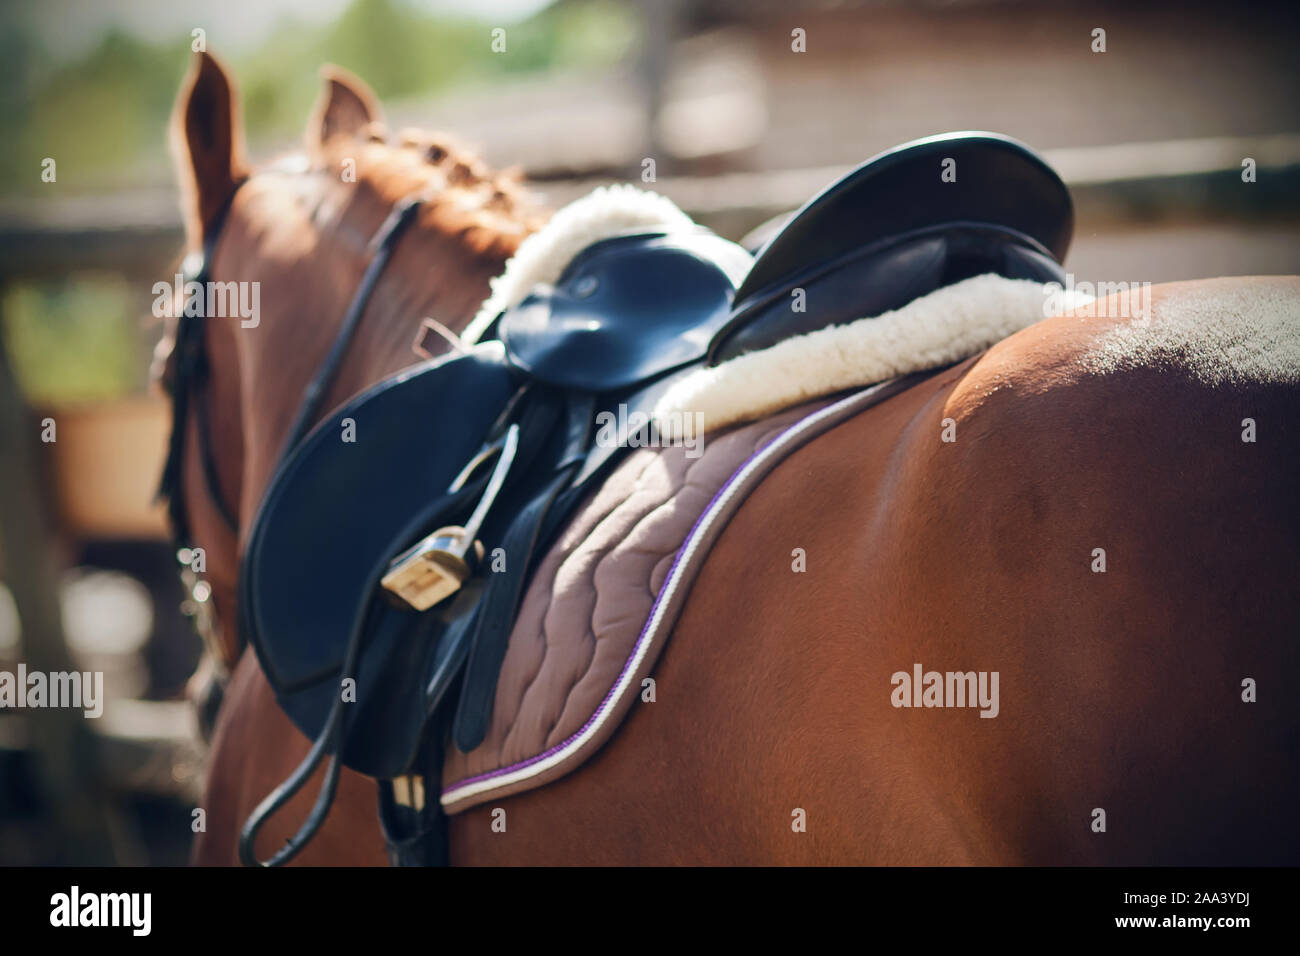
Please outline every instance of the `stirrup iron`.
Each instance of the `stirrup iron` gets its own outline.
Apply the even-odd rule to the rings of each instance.
[[[472,514],[464,526],[448,526],[439,528],[394,559],[381,581],[382,587],[410,607],[420,611],[429,609],[457,592],[481,562],[484,552],[478,533],[504,483],[515,458],[519,441],[519,425],[511,424],[501,438],[483,448],[465,467],[448,489],[450,493],[460,490],[481,466],[496,456],[494,469]]]

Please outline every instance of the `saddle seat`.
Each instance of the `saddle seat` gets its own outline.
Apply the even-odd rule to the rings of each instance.
[[[531,379],[549,385],[601,393],[621,391],[645,384],[679,367],[698,361],[716,332],[729,321],[735,285],[753,263],[746,251],[704,229],[671,235],[637,234],[607,239],[587,247],[570,262],[554,285],[540,284],[498,320],[496,334],[504,344],[511,363]]]
[[[592,426],[601,412],[647,410],[677,377],[799,334],[889,311],[933,290],[982,272],[1058,282],[1073,223],[1068,191],[1041,159],[1013,139],[982,133],[935,137],[890,151],[865,164],[809,202],[752,259],[743,249],[702,229],[637,229],[594,240],[555,275],[508,302],[477,345],[402,372],[351,399],[323,421],[280,463],[252,525],[239,577],[241,626],[287,714],[306,735],[331,747],[345,765],[385,781],[406,774],[435,774],[447,738],[467,753],[483,739],[504,647],[528,576],[566,520],[627,447],[625,432],[609,443]],[[431,552],[436,535],[461,540],[466,572],[444,599],[421,611],[382,581]],[[345,420],[351,420],[356,441],[343,441]],[[790,306],[801,289],[806,309]]]

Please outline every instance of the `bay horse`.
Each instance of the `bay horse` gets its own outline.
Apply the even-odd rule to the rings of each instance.
[[[579,771],[539,789],[481,805],[450,818],[450,861],[461,864],[1294,864],[1300,856],[1300,706],[1291,690],[1300,678],[1300,467],[1300,279],[1256,277],[1174,283],[1154,288],[1145,319],[1115,307],[1051,317],[843,422],[788,458],[753,493],[714,545],[655,671],[663,703],[633,710],[621,730]],[[428,198],[375,291],[325,407],[412,363],[411,341],[424,315],[460,332],[519,243],[546,220],[518,186],[443,138],[409,132],[391,142],[374,97],[357,78],[330,68],[300,154],[252,173],[244,157],[237,96],[227,70],[199,54],[177,102],[174,142],[191,247],[223,230],[210,265],[217,278],[261,283],[261,318],[255,334],[234,322],[204,322],[208,373],[185,419],[180,502],[194,542],[205,549],[220,659],[230,672],[212,743],[195,864],[234,864],[243,819],[300,762],[309,744],[282,713],[253,653],[241,652],[234,628],[239,551],[306,384],[324,358],[367,261],[367,243],[398,199],[422,189]],[[384,864],[373,781],[344,770],[333,812],[297,864]],[[917,665],[999,672],[998,717],[894,706],[891,676]],[[291,835],[311,804],[301,792],[262,834],[266,848]],[[808,556],[805,574],[792,575],[792,548]],[[494,807],[508,808],[508,832],[492,826]],[[162,342],[160,375],[169,375],[170,341]]]

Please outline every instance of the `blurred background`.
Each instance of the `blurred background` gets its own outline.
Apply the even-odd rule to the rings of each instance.
[[[172,102],[186,68],[195,28],[239,77],[251,158],[259,162],[296,146],[319,88],[318,66],[334,62],[362,76],[383,99],[390,125],[450,131],[496,166],[521,165],[544,198],[556,206],[605,181],[640,178],[644,157],[655,157],[658,189],[703,222],[734,239],[798,205],[851,166],[904,140],[954,129],[988,129],[1013,135],[1040,149],[1071,185],[1077,208],[1076,242],[1066,266],[1081,280],[1154,281],[1221,275],[1300,272],[1300,68],[1296,5],[1153,2],[823,2],[742,0],[8,0],[0,15],[0,482],[0,669],[103,670],[108,701],[99,721],[72,712],[0,709],[0,863],[181,863],[186,858],[204,758],[182,690],[199,654],[160,509],[152,504],[168,422],[167,406],[148,390],[148,357],[161,329],[149,316],[153,281],[169,278],[183,240],[165,134]],[[506,29],[506,53],[491,51],[491,30]],[[57,442],[39,441],[46,417],[57,423]],[[57,160],[57,181],[41,180],[46,158]],[[1245,160],[1253,160],[1254,182],[1242,181]]]

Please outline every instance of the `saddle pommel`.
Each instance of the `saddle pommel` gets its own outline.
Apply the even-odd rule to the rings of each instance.
[[[383,588],[414,609],[424,612],[458,591],[474,570],[470,563],[477,564],[482,558],[483,548],[480,542],[468,540],[466,529],[458,526],[440,528],[410,551],[395,560],[381,582]]]

